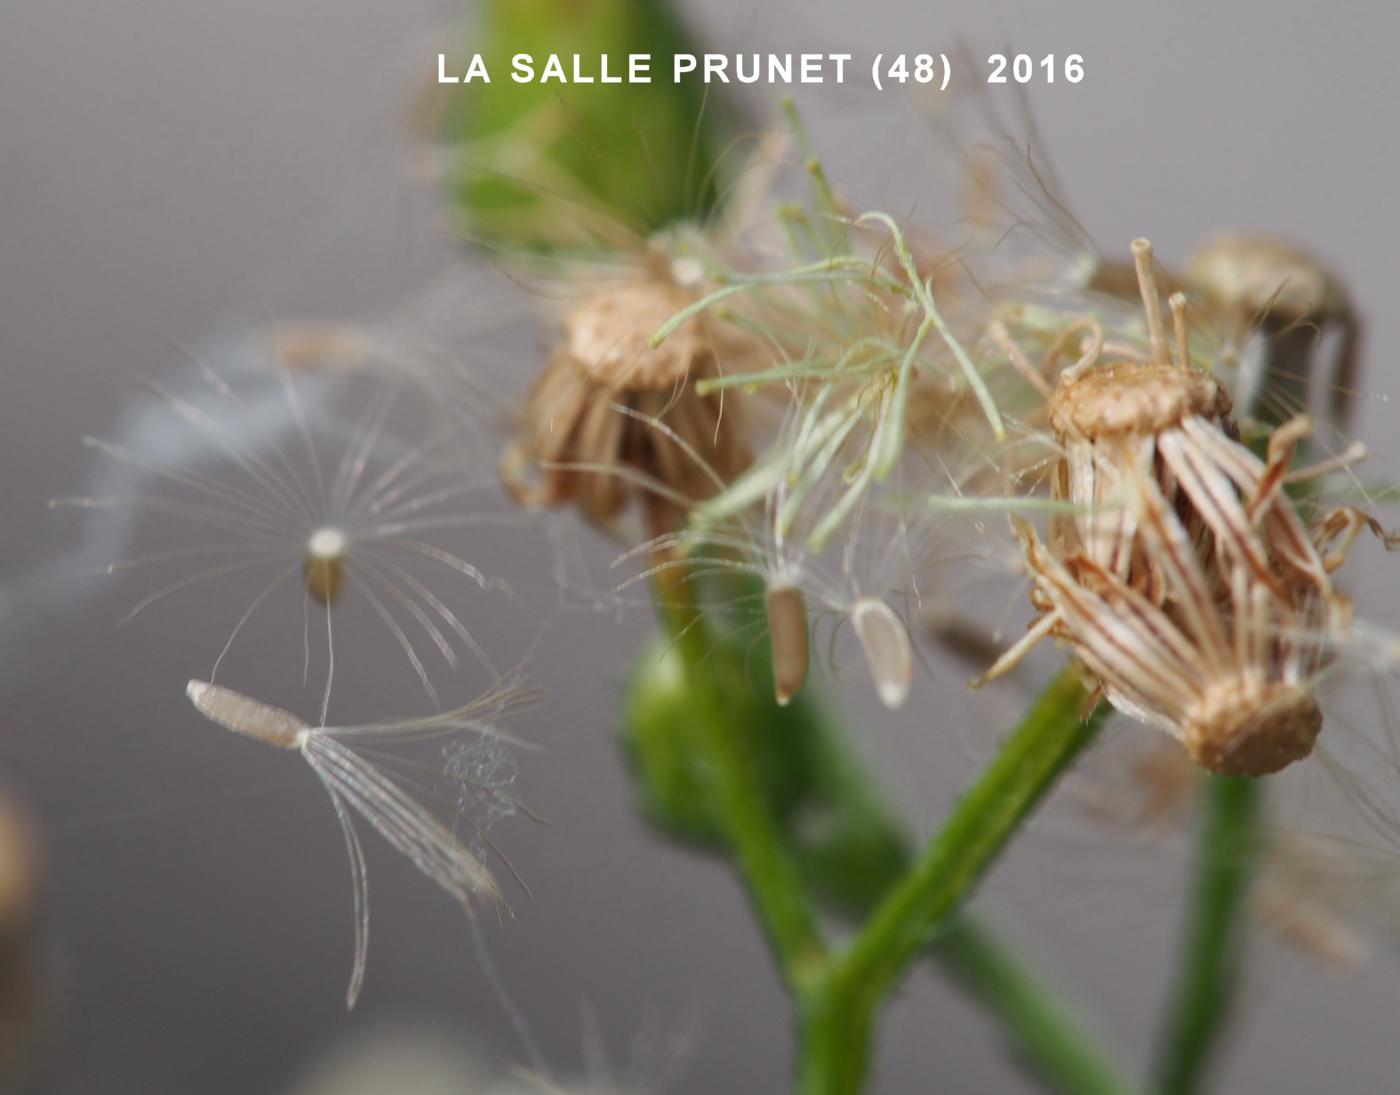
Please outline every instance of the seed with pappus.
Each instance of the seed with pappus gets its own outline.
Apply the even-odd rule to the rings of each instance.
[[[469,737],[490,746],[501,741],[496,722],[536,700],[538,694],[514,679],[503,680],[469,705],[428,717],[349,727],[313,726],[294,715],[224,687],[195,680],[188,682],[187,695],[200,714],[226,729],[277,748],[299,752],[328,792],[347,844],[353,881],[356,942],[354,962],[346,1000],[353,1007],[363,982],[367,954],[369,921],[365,858],[353,820],[356,814],[474,916],[479,902],[502,902],[502,892],[487,865],[454,831],[435,818],[410,791],[407,779],[392,773],[380,751],[384,747],[439,739]],[[500,786],[470,783],[471,767],[457,762],[450,768],[459,785],[459,812],[467,802],[485,802],[498,814],[503,798]]]
[[[476,591],[514,600],[514,592],[467,560],[457,540],[474,530],[518,519],[518,515],[492,511],[485,496],[498,494],[493,469],[461,467],[456,423],[423,432],[400,382],[347,370],[283,369],[264,359],[263,368],[230,384],[203,361],[197,361],[192,393],[151,382],[161,412],[142,416],[143,434],[114,443],[89,438],[88,445],[129,471],[139,486],[130,493],[59,499],[52,504],[138,515],[167,537],[160,551],[107,564],[107,571],[176,569],[176,575],[137,603],[123,623],[170,595],[198,587],[256,577],[213,662],[211,680],[241,636],[247,636],[300,585],[300,625],[278,629],[298,634],[300,648],[289,661],[299,663],[304,682],[310,673],[315,617],[323,618],[325,671],[320,720],[327,718],[335,677],[337,608],[352,597],[363,601],[434,703],[438,695],[423,645],[426,640],[449,670],[457,668],[463,651],[494,675],[490,658],[467,623],[457,594],[431,581],[444,574]],[[327,341],[300,337],[302,351]]]
[[[712,605],[709,626],[732,637],[767,637],[771,648],[775,701],[787,705],[807,681],[813,649],[828,652],[825,660],[835,667],[837,639],[847,625],[857,641],[877,697],[889,708],[902,707],[911,692],[917,658],[906,616],[922,604],[917,572],[947,556],[958,525],[937,503],[959,500],[955,456],[949,448],[938,473],[911,458],[921,444],[907,445],[904,462],[888,482],[875,484],[857,499],[831,540],[819,551],[812,549],[811,528],[827,520],[837,499],[845,496],[847,483],[836,471],[808,485],[787,474],[787,452],[809,423],[801,400],[795,400],[786,424],[769,452],[739,479],[692,507],[687,526],[647,541],[617,558],[617,565],[642,558],[648,567],[621,583],[620,590],[665,572],[679,571],[686,581],[705,583]],[[949,477],[949,494],[926,498],[916,487],[940,475]],[[726,584],[739,575],[762,582],[760,593],[740,584],[738,592],[726,593]],[[833,449],[827,466],[838,469],[843,452]]]

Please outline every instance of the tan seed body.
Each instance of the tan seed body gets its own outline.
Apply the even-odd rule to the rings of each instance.
[[[187,695],[197,710],[207,718],[228,730],[279,748],[294,750],[299,748],[310,728],[305,722],[285,710],[265,704],[227,688],[192,679],[187,686]]]
[[[786,706],[805,684],[809,666],[809,638],[805,599],[800,588],[790,584],[773,582],[765,590],[765,611],[770,640],[775,699],[780,706]]]

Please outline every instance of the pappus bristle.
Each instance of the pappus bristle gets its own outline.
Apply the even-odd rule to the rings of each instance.
[[[367,957],[369,917],[365,858],[354,822],[358,816],[474,917],[479,903],[503,901],[500,885],[478,853],[428,810],[405,777],[386,765],[382,749],[428,740],[469,738],[501,743],[497,721],[535,701],[537,694],[515,678],[504,679],[468,705],[429,717],[343,727],[312,725],[288,712],[222,686],[191,680],[186,693],[199,713],[227,730],[278,748],[299,752],[329,795],[344,836],[351,866],[355,921],[355,952],[346,1003],[353,1007],[362,986]],[[497,769],[457,767],[448,772],[458,787],[457,819],[472,817],[478,802],[485,799],[490,807],[482,826],[501,813],[501,787],[479,782],[483,774],[493,777]]]
[[[458,607],[459,595],[431,583],[434,573],[507,600],[516,599],[509,587],[484,573],[459,549],[476,528],[505,522],[511,515],[496,511],[493,469],[461,465],[456,426],[416,423],[407,381],[352,371],[290,373],[269,363],[263,373],[226,381],[206,363],[195,360],[200,387],[189,396],[152,382],[162,412],[141,416],[142,434],[116,444],[94,440],[88,443],[140,485],[128,493],[60,499],[53,504],[136,514],[188,539],[190,545],[106,564],[109,571],[178,569],[177,575],[137,602],[123,623],[166,597],[205,583],[256,577],[261,579],[214,655],[211,680],[238,639],[269,605],[297,606],[289,588],[301,584],[299,642],[285,653],[306,679],[310,672],[313,615],[325,622],[325,675],[322,690],[322,722],[328,711],[334,682],[336,609],[351,594],[366,604],[430,697],[437,697],[432,675],[419,647],[425,638],[448,668],[457,668],[463,651],[494,674],[490,658]],[[285,439],[267,432],[266,407],[279,406]]]

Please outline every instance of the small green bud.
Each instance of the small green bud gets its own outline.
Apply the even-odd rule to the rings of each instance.
[[[877,807],[857,762],[843,750],[808,688],[785,707],[774,702],[766,655],[725,644],[714,651],[701,668],[708,678],[703,685],[721,698],[729,731],[738,733],[765,801],[810,887],[827,904],[854,911],[868,907],[903,870],[909,851],[896,826]],[[643,813],[652,824],[674,838],[708,849],[723,849],[726,840],[716,811],[704,720],[713,705],[697,697],[678,650],[659,646],[646,650],[637,663],[624,710],[623,739]]]
[[[723,833],[709,806],[712,798],[703,757],[704,727],[700,724],[701,712],[692,699],[682,659],[674,648],[651,647],[638,659],[623,709],[622,741],[645,818],[672,838],[716,849],[724,845]]]

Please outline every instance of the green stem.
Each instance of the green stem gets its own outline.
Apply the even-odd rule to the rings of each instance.
[[[1261,786],[1250,779],[1214,776],[1206,781],[1197,868],[1175,983],[1168,1004],[1156,1064],[1154,1089],[1162,1095],[1188,1095],[1201,1089],[1214,1054],[1219,1045],[1236,994],[1250,881],[1257,844]]]
[[[1084,1030],[1084,1025],[1060,994],[1051,992],[1029,974],[1021,960],[987,928],[963,915],[935,943],[931,952],[945,973],[986,1011],[998,1017],[1015,1054],[1025,1069],[1049,1090],[1064,1095],[1122,1095],[1135,1090]]]
[[[756,728],[744,726],[726,712],[724,683],[737,689],[748,686],[742,674],[721,684],[728,650],[716,646],[695,601],[694,587],[685,568],[675,568],[657,575],[656,601],[684,665],[695,703],[702,708],[699,720],[715,794],[715,805],[728,843],[787,984],[794,994],[800,994],[826,961],[826,949],[798,867],[767,804],[745,736]]]
[[[692,758],[702,758],[701,781],[687,789],[655,751],[657,738],[650,738],[651,772],[660,796],[651,805],[671,830],[704,840],[704,811],[695,815],[672,799],[710,802],[719,838],[737,863],[807,1030],[841,1025],[842,1016],[830,1008],[841,1001],[818,993],[830,964],[805,892],[863,921],[914,866],[914,855],[835,733],[815,709],[801,702],[783,710],[755,704],[748,672],[734,674],[726,644],[717,644],[699,616],[685,568],[668,568],[657,580],[657,603],[671,638],[672,655],[686,676],[684,707],[639,707],[635,713],[668,736],[685,735]],[[1132,1090],[1058,995],[1043,985],[992,932],[961,915],[930,943],[927,953],[971,999],[996,1020],[1030,1073],[1052,1092],[1122,1095]],[[808,846],[792,832],[792,812],[829,811],[843,820],[825,845]],[[1085,697],[1081,690],[1056,686],[1066,716],[1075,726]],[[783,752],[782,768],[774,769],[774,749]],[[657,695],[672,695],[662,675]]]
[[[1102,709],[1084,720],[1081,713],[1088,695],[1073,671],[1066,671],[1047,689],[961,800],[908,874],[882,900],[850,946],[803,1001],[802,1090],[810,1095],[846,1095],[860,1090],[869,1055],[872,1023],[879,1006],[915,957],[949,921],[1012,834],[1061,773],[1093,737],[1102,718]]]

